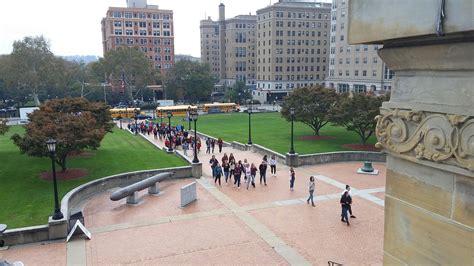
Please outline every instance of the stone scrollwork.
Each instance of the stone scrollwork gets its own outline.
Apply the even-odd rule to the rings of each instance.
[[[398,154],[439,163],[443,163],[453,165],[474,171],[474,117],[434,113],[430,113],[422,111],[417,111],[393,109],[381,109],[381,115],[377,116],[376,135],[379,141],[375,146]]]

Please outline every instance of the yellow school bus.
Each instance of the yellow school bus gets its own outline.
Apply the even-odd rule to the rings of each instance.
[[[222,113],[235,112],[239,112],[240,110],[240,108],[238,104],[234,103],[215,103],[211,104],[204,104],[204,106],[203,111],[209,113]]]
[[[175,116],[187,116],[188,109],[192,111],[193,112],[197,111],[197,106],[187,105],[177,105],[173,106],[169,106],[157,107],[156,109],[156,113],[157,117],[167,117],[167,113],[171,111],[174,117]]]
[[[118,119],[121,118],[134,118],[135,116],[135,111],[138,111],[139,114],[141,114],[144,112],[140,112],[140,108],[112,108],[114,109],[110,109],[110,111],[112,118]]]

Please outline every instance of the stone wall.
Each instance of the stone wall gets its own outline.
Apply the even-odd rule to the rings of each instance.
[[[302,155],[299,156],[299,165],[311,165],[318,164],[335,162],[358,161],[386,162],[386,154],[378,152],[356,151],[345,151],[343,152],[334,152],[314,154]]]

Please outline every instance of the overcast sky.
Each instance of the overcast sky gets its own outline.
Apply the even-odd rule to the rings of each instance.
[[[7,0],[2,2],[2,13],[0,17],[0,54],[7,54],[11,53],[13,41],[22,39],[26,36],[44,35],[50,42],[53,53],[57,55],[95,55],[102,56],[101,33],[101,20],[110,6],[121,7],[126,7],[126,0],[81,0],[77,1],[67,0]],[[191,55],[199,57],[200,53],[199,21],[210,15],[214,21],[218,16],[218,6],[222,1],[226,6],[226,18],[242,14],[255,14],[257,10],[270,4],[270,0],[148,0],[148,4],[158,5],[160,9],[170,9],[174,11],[175,34],[175,53]],[[272,4],[278,0],[271,0]],[[325,3],[331,0],[324,0]]]

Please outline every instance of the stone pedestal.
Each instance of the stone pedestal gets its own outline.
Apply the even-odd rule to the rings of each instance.
[[[419,5],[407,0],[393,2],[368,0],[368,1],[350,1],[350,40],[356,43],[381,43],[385,46],[379,51],[379,55],[390,69],[395,71],[390,102],[384,103],[377,119],[376,133],[378,140],[377,146],[384,149],[387,154],[387,175],[385,199],[384,265],[434,265],[463,265],[472,263],[474,246],[473,236],[474,224],[474,27],[472,21],[472,0],[446,1],[445,12],[441,12],[443,1],[421,1]],[[405,19],[406,14],[416,14],[410,19]],[[442,14],[446,14],[446,25],[442,19]]]
[[[48,228],[49,240],[61,239],[67,237],[68,225],[67,220],[64,218],[60,220],[53,220],[51,215],[50,217],[49,215],[48,224]]]
[[[297,153],[293,154],[287,153],[286,156],[286,165],[292,167],[298,167],[299,165],[299,154]]]
[[[202,163],[192,163],[192,177],[195,178],[200,178],[202,175]]]
[[[139,198],[138,191],[135,191],[135,192],[126,198],[126,203],[131,205],[135,205],[139,203]]]
[[[159,182],[156,183],[148,188],[148,194],[154,195],[158,195],[160,192],[159,186]]]

